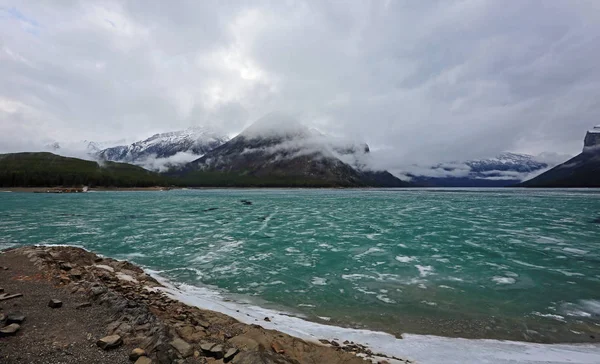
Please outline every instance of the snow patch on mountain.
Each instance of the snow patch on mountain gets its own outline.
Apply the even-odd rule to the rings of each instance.
[[[495,157],[463,162],[455,162],[441,163],[431,166],[421,166],[415,165],[407,167],[402,174],[413,181],[427,185],[444,186],[496,186],[511,185],[538,175],[544,172],[565,160],[569,157],[551,153],[545,153],[535,156],[517,153],[505,152]]]
[[[133,143],[129,145],[123,145],[101,150],[97,154],[98,159],[136,164],[148,169],[159,171],[163,171],[175,166],[187,163],[199,158],[209,151],[223,144],[230,138],[209,128],[200,126],[186,129],[186,130],[156,134],[144,140]]]

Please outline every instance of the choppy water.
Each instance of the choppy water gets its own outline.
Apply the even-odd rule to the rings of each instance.
[[[74,244],[111,257],[126,259],[156,271],[173,282],[194,285],[210,285],[229,293],[233,299],[252,301],[326,323],[382,330],[393,334],[414,333],[556,342],[561,341],[597,341],[600,332],[600,193],[592,191],[542,190],[207,190],[156,192],[99,192],[72,195],[0,193],[0,246],[35,244]],[[244,205],[239,200],[250,200],[253,205]]]

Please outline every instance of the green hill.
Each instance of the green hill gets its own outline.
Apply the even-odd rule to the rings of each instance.
[[[0,154],[0,187],[78,186],[135,187],[164,186],[170,184],[168,178],[146,170],[140,167],[123,163],[105,162],[100,165],[98,162],[60,156],[46,152],[37,153],[22,153]]]

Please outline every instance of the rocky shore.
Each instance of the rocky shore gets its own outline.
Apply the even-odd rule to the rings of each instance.
[[[24,247],[5,250],[0,255],[0,362],[9,364],[14,363],[197,363],[269,364],[304,363],[411,363],[398,358],[389,358],[349,341],[333,341],[309,342],[272,330],[268,330],[256,324],[248,325],[223,314],[188,306],[169,297],[161,284],[131,263],[101,257],[79,248],[69,247]]]

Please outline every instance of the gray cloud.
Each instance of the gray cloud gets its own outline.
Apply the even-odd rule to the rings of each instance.
[[[595,1],[493,1],[477,0],[412,2],[392,1],[370,2],[276,1],[239,2],[199,1],[156,2],[134,1],[0,1],[0,151],[30,150],[48,141],[139,139],[155,133],[208,124],[232,134],[269,112],[282,111],[330,135],[368,142],[379,165],[397,170],[406,165],[487,157],[506,150],[536,154],[543,152],[574,154],[580,151],[585,130],[600,122],[600,75],[595,64],[600,55],[600,18]]]

